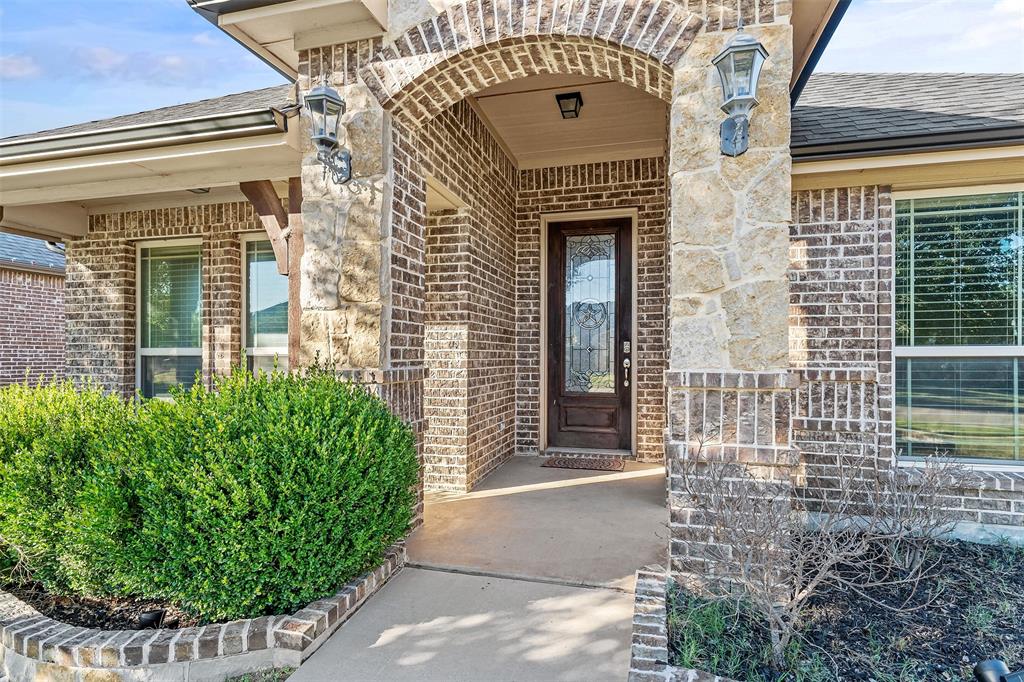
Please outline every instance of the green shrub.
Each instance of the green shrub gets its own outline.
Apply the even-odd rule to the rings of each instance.
[[[63,583],[77,591],[89,590],[172,601],[207,621],[288,612],[333,592],[350,579],[380,562],[387,547],[406,533],[414,510],[417,463],[413,435],[378,398],[324,370],[310,370],[305,376],[252,374],[240,370],[217,381],[214,391],[200,386],[176,393],[174,402],[146,401],[126,411],[125,426],[116,439],[96,437],[92,456],[84,459],[57,521],[66,538],[39,535],[39,544],[56,543],[68,548],[67,556],[75,578]],[[78,564],[83,556],[92,557],[87,572]],[[22,547],[22,540],[8,540],[12,545]]]
[[[94,387],[77,390],[68,382],[33,387],[26,384],[15,384],[0,390],[0,544],[7,545],[5,565],[9,571],[16,558],[23,563],[21,568],[53,592],[88,591],[94,582],[88,548],[77,547],[70,539],[69,530],[76,520],[77,496],[97,460],[118,452],[132,411],[125,402]]]

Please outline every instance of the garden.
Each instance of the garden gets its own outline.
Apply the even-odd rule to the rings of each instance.
[[[417,460],[413,435],[379,398],[316,367],[301,374],[235,372],[215,380],[213,388],[197,385],[175,393],[173,401],[124,399],[92,386],[17,384],[0,390],[0,587],[51,618],[89,628],[132,629],[156,612],[165,627],[195,625],[292,612],[335,592],[347,582],[380,564],[388,548],[407,534],[416,505]]]
[[[668,582],[666,600],[669,664],[750,682],[825,682],[854,680],[903,682],[974,679],[973,667],[986,659],[1002,660],[1011,671],[1024,668],[1024,548],[1003,539],[991,545],[951,539],[956,512],[946,501],[950,492],[967,485],[972,473],[939,457],[912,470],[888,470],[870,458],[848,455],[811,474],[830,476],[824,494],[808,495],[799,478],[758,478],[747,465],[697,456],[683,464],[681,473],[691,513],[706,520],[708,566],[725,568],[720,573]]]

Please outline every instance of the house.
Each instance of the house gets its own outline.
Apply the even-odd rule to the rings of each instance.
[[[911,470],[933,453],[952,458],[977,472],[971,487],[948,491],[965,535],[1024,535],[1024,272],[1024,77],[1020,74],[812,74],[813,68],[846,3],[829,0],[392,1],[225,0],[190,4],[294,84],[0,140],[0,225],[65,242],[67,258],[67,375],[128,395],[163,396],[171,386],[224,372],[243,355],[253,369],[325,362],[379,392],[419,433],[425,490],[467,491],[513,455],[584,452],[672,464],[700,434],[715,433],[717,448],[757,468],[806,467],[818,494],[827,494],[830,470],[842,456],[867,455],[884,471]],[[722,154],[723,95],[713,61],[738,30],[766,50],[745,154]],[[351,182],[337,182],[319,159],[303,97],[322,83],[337,89],[346,104],[339,143],[351,153]],[[673,513],[672,570],[693,567],[687,516]]]
[[[63,377],[65,360],[64,258],[62,249],[48,242],[19,235],[0,232],[0,386],[27,380],[34,381]]]

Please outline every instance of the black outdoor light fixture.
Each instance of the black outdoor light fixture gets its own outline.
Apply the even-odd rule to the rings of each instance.
[[[574,119],[579,117],[583,102],[580,91],[566,93],[556,94],[556,99],[561,115],[563,119]]]
[[[737,33],[731,38],[724,49],[711,61],[718,71],[725,101],[721,108],[729,115],[720,128],[722,153],[734,157],[743,153],[748,149],[749,135],[749,114],[758,104],[756,97],[759,78],[762,66],[769,55],[765,49],[755,38],[744,32],[741,25]]]
[[[317,159],[324,167],[324,178],[329,170],[335,184],[345,184],[351,180],[351,156],[349,151],[340,147],[338,137],[341,116],[345,113],[346,105],[338,92],[323,82],[308,93],[305,97],[305,103],[312,120],[311,139],[317,149]]]
[[[979,682],[1024,682],[1024,669],[1011,673],[1004,661],[994,659],[990,659],[979,662],[974,669],[975,679]]]

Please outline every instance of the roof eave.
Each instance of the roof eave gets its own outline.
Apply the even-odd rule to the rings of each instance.
[[[250,52],[264,63],[289,81],[293,83],[297,80],[297,73],[275,59],[271,54],[254,41],[248,41],[231,31],[225,31],[221,26],[219,20],[220,15],[252,8],[278,4],[285,0],[187,0],[190,7],[201,16],[216,27],[238,44]]]
[[[150,124],[140,125],[0,143],[0,165],[5,165],[92,154],[148,148],[199,141],[272,133],[287,132],[287,116],[273,108],[268,108]]]
[[[38,264],[31,264],[9,259],[0,258],[0,269],[51,275],[60,276],[64,275],[66,271],[65,267],[49,266]]]

